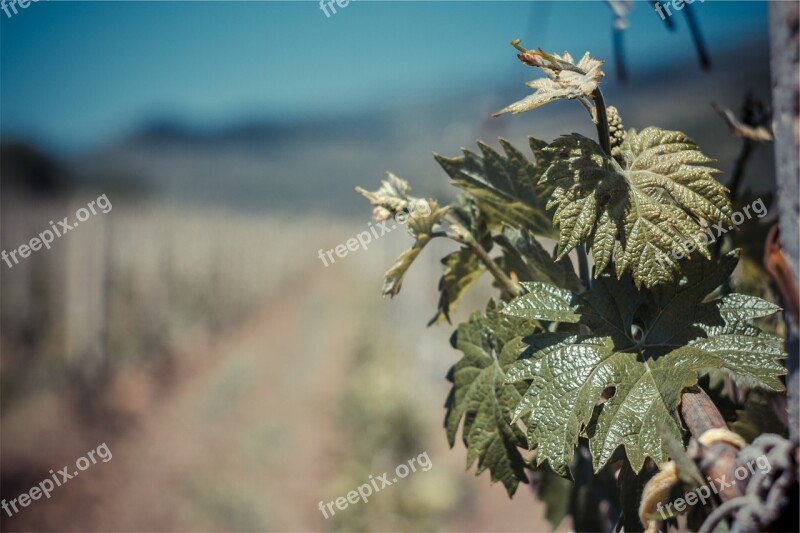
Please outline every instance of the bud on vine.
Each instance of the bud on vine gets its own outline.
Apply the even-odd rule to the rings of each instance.
[[[611,148],[611,154],[615,159],[619,159],[621,155],[621,151],[620,148],[624,140],[625,134],[623,123],[616,107],[612,106],[608,106],[606,109],[608,123]]]

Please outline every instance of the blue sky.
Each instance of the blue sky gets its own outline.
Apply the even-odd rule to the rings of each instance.
[[[517,61],[508,41],[520,36],[526,46],[580,54],[589,49],[595,56],[611,60],[611,12],[604,2],[467,2],[449,1],[431,2],[354,0],[327,19],[316,2],[99,2],[41,1],[8,18],[0,11],[0,133],[4,139],[21,137],[60,152],[91,149],[122,137],[151,120],[165,118],[210,126],[255,116],[294,117],[338,114],[373,108],[385,102],[443,95],[456,88],[480,87],[507,77]],[[637,2],[628,36],[628,60],[634,72],[682,61],[696,70],[695,54],[682,15],[674,17],[679,31],[668,33],[649,2]],[[712,51],[767,33],[767,2],[724,2],[707,0],[693,4]]]

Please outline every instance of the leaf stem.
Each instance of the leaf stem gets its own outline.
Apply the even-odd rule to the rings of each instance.
[[[507,276],[503,271],[489,255],[486,251],[474,238],[471,234],[467,234],[466,244],[472,247],[479,259],[483,262],[487,269],[508,293],[515,297],[520,296],[526,292],[519,284]]]
[[[610,139],[610,135],[608,122],[605,103],[602,93],[598,87],[593,91],[591,96],[595,104],[595,122],[597,129],[599,143],[606,155],[611,156]]]
[[[509,277],[504,272],[490,256],[470,232],[451,216],[447,215],[445,218],[456,231],[448,235],[456,241],[470,246],[481,261],[501,286],[510,294],[514,297],[520,296],[526,292],[520,285]]]

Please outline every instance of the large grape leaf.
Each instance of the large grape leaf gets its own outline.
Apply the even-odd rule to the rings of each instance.
[[[451,340],[454,347],[463,352],[463,356],[449,371],[447,379],[454,383],[446,403],[445,426],[450,447],[454,445],[458,429],[463,418],[462,438],[468,450],[467,469],[478,459],[477,475],[489,468],[492,482],[501,481],[510,496],[514,494],[520,481],[526,483],[525,462],[518,447],[525,447],[525,436],[519,426],[510,422],[513,409],[521,399],[520,391],[513,385],[505,383],[505,369],[515,361],[525,348],[519,333],[536,328],[536,321],[514,318],[501,314],[491,301],[485,314],[474,313],[469,320],[458,327]]]
[[[551,187],[544,185],[537,185],[542,174],[539,168],[506,140],[500,138],[500,143],[505,152],[505,157],[486,144],[479,142],[481,156],[464,148],[462,157],[447,158],[435,153],[435,158],[450,177],[454,185],[465,191],[474,198],[478,207],[486,217],[490,226],[499,227],[503,224],[526,229],[537,235],[548,236],[555,235],[550,219],[545,210],[546,199]],[[534,151],[543,147],[542,142],[531,138],[531,146]],[[542,156],[549,157],[549,153]]]
[[[598,276],[614,259],[618,277],[629,270],[636,285],[650,287],[660,283],[672,282],[679,271],[678,262],[684,253],[689,254],[696,250],[710,260],[709,242],[713,224],[729,224],[732,211],[726,188],[712,176],[719,171],[706,165],[714,161],[701,153],[695,143],[681,132],[663,130],[650,127],[639,133],[633,130],[628,131],[620,148],[620,163],[605,154],[599,145],[590,139],[576,134],[565,136],[534,150],[537,158],[548,162],[540,182],[555,187],[547,208],[555,208],[553,225],[560,230],[557,255],[561,258],[585,240],[591,246]]]
[[[502,313],[521,318],[581,323],[589,334],[553,333],[534,334],[524,338],[529,347],[524,356],[506,371],[508,383],[530,382],[529,388],[514,410],[514,420],[526,417],[529,448],[537,448],[537,465],[546,460],[557,473],[567,477],[579,435],[588,436],[596,471],[603,467],[621,445],[636,473],[650,456],[658,465],[669,457],[668,444],[660,428],[677,440],[681,437],[678,413],[682,391],[696,384],[699,376],[712,371],[723,371],[735,380],[775,391],[784,390],[779,376],[786,373],[780,359],[784,357],[781,338],[762,332],[748,323],[752,319],[774,312],[777,308],[758,298],[736,294],[704,301],[735,268],[739,253],[733,252],[716,263],[695,260],[686,263],[684,276],[674,284],[639,292],[628,274],[620,282],[608,274],[600,276],[593,291],[577,295],[545,283],[525,284],[528,293],[507,304]],[[609,396],[595,416],[595,408],[603,396]]]

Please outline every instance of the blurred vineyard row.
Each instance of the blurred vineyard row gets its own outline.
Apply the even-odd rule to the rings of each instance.
[[[36,388],[57,383],[90,414],[105,401],[102,395],[124,367],[146,367],[162,378],[168,377],[174,361],[169,349],[191,335],[211,335],[236,321],[309,261],[300,254],[290,252],[301,237],[311,256],[315,239],[326,244],[325,234],[334,231],[329,222],[306,220],[298,222],[282,218],[195,207],[148,204],[109,197],[114,208],[107,214],[98,214],[53,242],[52,250],[41,249],[11,268],[3,262],[0,279],[3,356],[2,388],[7,409]],[[4,198],[2,242],[7,251],[30,240],[54,222],[70,215],[97,195],[86,191],[65,199]]]

